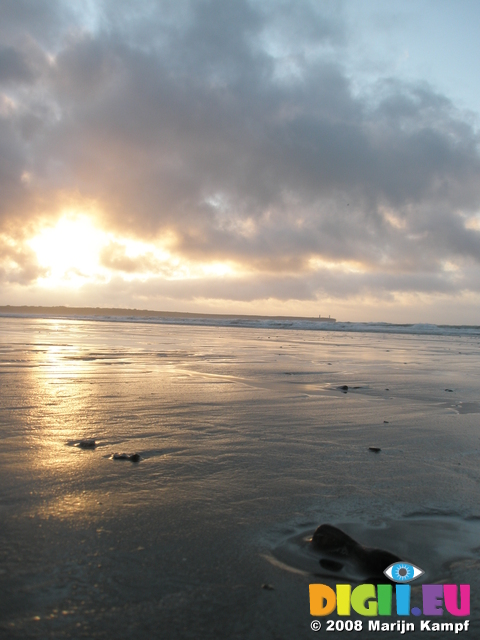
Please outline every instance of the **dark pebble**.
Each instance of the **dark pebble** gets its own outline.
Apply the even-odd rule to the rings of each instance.
[[[383,423],[385,424],[389,424],[389,421],[384,420]]]
[[[371,451],[377,453],[381,451],[381,448],[377,447],[369,447],[369,451]]]
[[[115,460],[129,460],[133,462],[139,462],[141,459],[140,455],[137,453],[132,454],[122,453],[114,453],[112,457]]]
[[[85,449],[92,449],[96,447],[96,443],[95,439],[91,438],[87,438],[89,439],[82,439],[79,443],[78,447]]]
[[[274,586],[270,584],[266,583],[265,583],[261,585],[261,588],[267,590],[274,590]]]
[[[445,389],[446,392],[453,392],[453,390],[451,389]]]
[[[338,389],[343,390],[341,391],[347,392],[349,388],[347,385],[342,385],[344,386],[339,386]]]
[[[386,581],[383,571],[391,564],[400,561],[399,557],[388,551],[381,549],[365,547],[334,525],[324,524],[318,527],[314,533],[310,544],[315,551],[332,556],[328,558],[321,558],[318,564],[327,569],[335,571],[342,569],[344,561],[353,562],[362,574],[378,580]]]

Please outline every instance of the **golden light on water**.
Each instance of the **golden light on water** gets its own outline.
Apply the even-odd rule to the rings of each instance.
[[[92,382],[96,381],[91,363],[83,357],[85,353],[75,345],[76,324],[71,322],[46,321],[37,324],[38,329],[33,341],[32,364],[24,379],[24,386],[32,400],[33,405],[28,421],[31,429],[28,441],[27,453],[29,460],[28,464],[43,477],[54,477],[63,484],[72,482],[80,467],[84,473],[91,473],[94,463],[92,456],[79,456],[72,458],[72,443],[95,432],[95,413],[92,408],[91,397]],[[73,497],[68,497],[66,504],[64,495],[50,496],[49,504],[41,507],[41,513],[53,513],[57,516],[69,513],[85,511],[85,504],[74,507]],[[67,342],[64,338],[67,331],[70,338]]]

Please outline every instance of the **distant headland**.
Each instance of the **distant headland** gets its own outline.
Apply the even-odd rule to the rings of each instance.
[[[4,305],[0,307],[0,315],[20,315],[68,317],[78,316],[137,317],[179,318],[198,319],[225,319],[264,320],[293,321],[297,320],[336,323],[336,318],[317,316],[319,317],[279,316],[236,314],[221,314],[163,311],[114,308],[92,307],[46,306],[29,306],[25,305],[19,306]]]

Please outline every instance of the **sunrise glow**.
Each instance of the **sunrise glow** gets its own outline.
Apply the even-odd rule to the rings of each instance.
[[[91,219],[84,215],[69,212],[63,215],[53,227],[47,227],[29,241],[30,247],[35,251],[39,264],[48,270],[47,275],[39,279],[39,283],[48,286],[54,286],[60,283],[68,283],[73,287],[79,287],[87,280],[99,275],[102,271],[99,265],[99,252],[108,240],[107,234],[96,228]]]
[[[308,266],[315,271],[327,270],[332,271],[337,271],[355,273],[360,273],[366,270],[362,263],[355,261],[336,261],[328,260],[317,257],[309,259]]]
[[[46,274],[36,280],[39,285],[50,288],[59,286],[76,289],[89,282],[108,282],[114,274],[119,274],[127,283],[136,280],[145,281],[159,276],[167,280],[197,279],[208,277],[226,277],[235,275],[234,267],[229,263],[218,262],[200,263],[186,260],[172,254],[162,246],[116,235],[98,228],[92,216],[74,212],[65,212],[53,226],[46,226],[27,243],[35,253],[39,266],[46,270]]]

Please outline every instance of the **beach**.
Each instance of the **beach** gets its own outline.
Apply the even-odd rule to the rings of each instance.
[[[339,526],[364,545],[385,549],[420,567],[426,575],[412,585],[412,602],[424,583],[471,584],[470,635],[480,634],[479,596],[480,536],[480,338],[477,333],[435,329],[409,332],[316,330],[267,326],[208,326],[54,318],[1,317],[0,322],[0,554],[0,636],[5,639],[44,638],[294,639],[323,637],[310,629],[309,583],[336,584],[334,573],[324,572],[302,550],[302,544],[322,522]],[[453,637],[449,632],[420,632],[420,620],[409,617],[417,626],[408,638]],[[376,638],[379,632],[368,632],[365,617],[363,634],[332,631],[326,636]],[[114,453],[139,453],[140,462],[111,459]],[[84,438],[95,438],[95,449],[77,446]],[[401,637],[393,631],[382,636]]]

